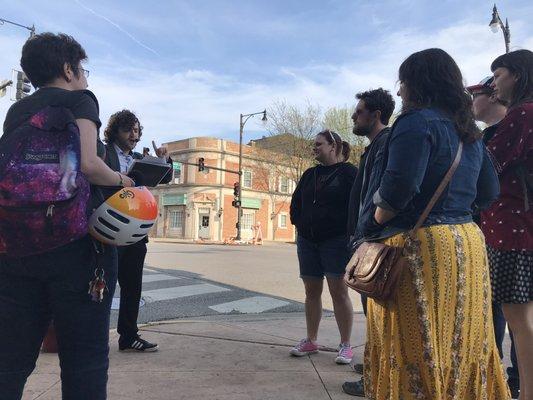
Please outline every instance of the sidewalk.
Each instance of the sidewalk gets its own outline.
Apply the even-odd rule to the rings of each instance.
[[[143,327],[140,332],[146,339],[158,343],[160,350],[154,353],[119,353],[116,332],[111,332],[110,347],[110,366],[108,392],[108,400],[176,400],[180,399],[195,400],[264,400],[271,399],[282,400],[305,399],[309,400],[356,399],[342,392],[341,385],[346,380],[360,379],[348,366],[334,364],[335,352],[331,351],[338,345],[339,339],[336,323],[331,313],[325,314],[320,327],[319,344],[331,348],[309,357],[298,358],[289,356],[289,349],[305,335],[305,317],[301,312],[288,314],[230,315],[179,320],[151,324]],[[61,398],[57,354],[40,354],[36,369],[28,381],[23,399],[56,400]],[[356,314],[352,340],[356,362],[362,362],[365,333],[365,322],[363,314]]]

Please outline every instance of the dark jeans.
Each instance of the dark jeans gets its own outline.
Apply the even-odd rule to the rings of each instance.
[[[503,358],[503,351],[502,347],[505,334],[506,322],[500,303],[492,303],[493,315],[493,320],[495,332],[495,338],[500,357]],[[509,331],[511,342],[510,358],[512,366],[507,368],[508,379],[508,383],[511,388],[519,389],[519,374],[515,349],[513,336],[511,331]]]
[[[137,337],[138,328],[137,321],[139,310],[139,302],[141,297],[143,268],[147,249],[145,239],[131,245],[118,248],[118,279],[120,287],[120,303],[119,316],[117,330],[120,336],[120,341],[127,345]]]
[[[0,257],[0,399],[5,400],[21,400],[25,382],[34,369],[42,341],[52,318],[56,329],[62,384],[62,399],[67,400],[105,400],[107,387],[109,323],[111,301],[116,283],[116,250],[112,247],[106,247],[101,262],[110,293],[106,293],[102,303],[92,302],[88,293],[88,283],[93,279],[96,261],[92,240],[86,237],[77,241],[43,254],[19,258]]]

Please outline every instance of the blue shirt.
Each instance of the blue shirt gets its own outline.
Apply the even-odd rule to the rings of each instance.
[[[379,187],[373,196],[371,203],[367,202],[363,207],[360,224],[363,238],[385,238],[400,232],[410,230],[415,224],[451,165],[455,157],[460,139],[453,122],[437,109],[421,109],[407,112],[401,115],[394,124],[386,148],[387,153],[378,176],[371,179],[378,179]],[[478,140],[464,145],[461,161],[454,175],[425,221],[424,226],[440,224],[458,224],[472,221],[472,211],[487,208],[499,193],[498,177],[482,141]],[[377,206],[395,212],[396,216],[383,225],[378,225],[374,218],[374,213]],[[379,164],[373,168],[380,168]]]
[[[131,153],[126,153],[115,144],[114,145],[117,154],[120,166],[120,172],[123,173],[127,173],[129,169],[133,162],[133,157]]]

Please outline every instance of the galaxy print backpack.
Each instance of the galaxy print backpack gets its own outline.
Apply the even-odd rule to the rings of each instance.
[[[20,257],[42,253],[64,245],[83,237],[88,232],[87,211],[90,189],[88,181],[80,171],[80,143],[79,130],[72,112],[65,107],[48,106],[35,114],[19,127],[0,138],[0,243],[4,248],[0,250],[10,257]]]

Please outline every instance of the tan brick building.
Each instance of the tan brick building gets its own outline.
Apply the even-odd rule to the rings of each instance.
[[[225,171],[210,169],[209,166],[238,171],[239,144],[230,141],[207,137],[197,137],[165,143],[174,162],[174,181],[166,185],[160,185],[152,190],[159,203],[159,216],[151,235],[157,237],[162,237],[222,241],[236,236],[237,208],[232,206],[234,185],[238,180],[238,175]],[[290,180],[289,168],[281,165],[277,160],[276,153],[253,146],[243,145],[242,211],[241,236],[243,240],[251,239],[260,228],[263,240],[293,241],[295,237],[295,228],[290,222],[289,212],[290,200],[296,184]],[[179,163],[181,162],[196,163],[201,156],[205,161],[205,171],[199,172],[198,167]]]

